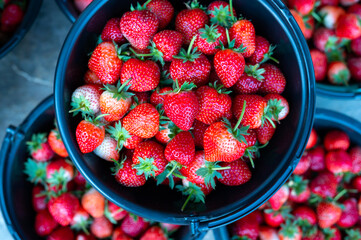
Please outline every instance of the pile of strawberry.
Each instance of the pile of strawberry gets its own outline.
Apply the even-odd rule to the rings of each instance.
[[[27,4],[27,0],[0,0],[0,45],[1,45],[7,42],[11,36],[14,31],[15,31],[22,21],[24,16],[24,12],[26,8]]]
[[[74,4],[76,8],[77,9],[81,12],[83,12],[85,9],[93,0],[74,0]]]
[[[357,240],[361,239],[361,156],[361,146],[352,146],[348,136],[345,132],[338,130],[327,131],[322,140],[313,129],[306,150],[288,182],[258,210],[233,224],[231,228],[236,239],[241,239],[282,240],[342,240]]]
[[[117,181],[126,187],[139,187],[144,185],[148,179],[155,178],[159,184],[166,183],[172,187],[182,179],[182,184],[176,187],[192,202],[204,202],[204,195],[209,194],[216,184],[216,180],[224,185],[235,186],[243,184],[250,180],[252,174],[247,163],[258,157],[259,149],[267,144],[275,132],[277,124],[288,115],[289,107],[287,100],[281,95],[285,89],[286,79],[277,66],[267,62],[270,58],[277,62],[271,55],[274,49],[264,37],[257,36],[252,22],[245,19],[237,19],[231,4],[223,1],[214,1],[206,9],[195,0],[187,4],[175,17],[175,30],[163,30],[172,22],[174,11],[172,4],[166,0],[148,0],[145,4],[140,5],[118,18],[113,18],[108,21],[102,32],[100,42],[92,53],[88,63],[89,69],[84,76],[85,84],[77,88],[72,95],[72,110],[74,114],[81,113],[83,120],[77,125],[76,136],[78,145],[82,153],[93,153],[106,160],[115,162],[114,174]]]
[[[32,204],[36,214],[34,227],[37,234],[41,237],[47,237],[46,240],[89,240],[102,239],[111,237],[114,240],[130,240],[134,239],[147,240],[165,240],[180,227],[177,225],[151,222],[147,220],[127,212],[113,203],[105,199],[102,195],[89,185],[79,172],[77,172],[70,160],[66,159],[67,153],[57,130],[55,129],[48,134],[44,133],[33,134],[31,141],[27,142],[31,155],[25,164],[25,172],[28,176],[28,180],[34,184],[32,191]]]
[[[349,85],[350,82],[361,83],[361,5],[358,0],[286,0],[287,3],[292,13],[299,25],[305,37],[308,41],[312,58],[317,82],[325,82],[326,77],[329,83],[336,85]]]

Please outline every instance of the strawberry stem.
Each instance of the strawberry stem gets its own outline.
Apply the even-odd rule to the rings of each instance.
[[[182,206],[181,211],[183,212],[185,208],[190,200],[192,196],[192,194],[190,194],[187,198],[183,205]]]
[[[143,5],[143,7],[146,7],[148,3],[149,3],[153,0],[150,0],[146,1]]]
[[[233,130],[234,131],[236,131],[238,128],[243,118],[245,112],[246,106],[246,100],[244,100],[242,111],[239,119],[238,120],[238,121]]]
[[[338,201],[343,195],[347,193],[348,190],[347,189],[343,189],[340,193],[338,193],[334,199],[334,201]]]
[[[231,168],[230,166],[226,167],[220,167],[212,168],[212,170],[218,171],[223,170],[227,170]]]
[[[230,10],[231,18],[233,22],[234,20],[233,7],[232,0],[229,0]]]
[[[226,33],[228,45],[232,44],[231,43],[228,29],[226,27]]]
[[[171,170],[166,176],[167,179],[176,169],[177,169],[178,165],[179,164],[174,164],[173,168]]]
[[[187,51],[187,55],[190,55],[191,53],[192,48],[197,37],[197,35],[195,35],[192,39],[189,46]]]

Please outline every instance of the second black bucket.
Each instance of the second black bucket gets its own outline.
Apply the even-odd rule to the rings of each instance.
[[[57,4],[61,10],[70,21],[70,22],[74,23],[78,17],[79,17],[80,13],[76,8],[74,4],[74,0],[55,0]]]

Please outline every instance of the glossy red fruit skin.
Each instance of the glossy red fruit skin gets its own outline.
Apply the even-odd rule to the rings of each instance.
[[[242,160],[235,160],[237,161],[229,162],[223,162],[219,165],[222,167],[230,167],[230,169],[225,170],[221,171],[222,178],[218,179],[219,182],[225,185],[230,186],[238,186],[243,184],[247,182],[251,179],[252,175],[252,174],[247,164]]]
[[[319,146],[317,147],[308,151],[308,155],[310,156],[311,163],[310,168],[312,171],[316,171],[316,172],[324,170],[326,168],[325,163],[325,152],[322,146]]]
[[[265,64],[261,65],[261,68],[265,69],[265,73],[263,74],[264,78],[263,82],[260,88],[260,92],[265,94],[269,93],[273,93],[282,94],[285,89],[286,85],[286,80],[283,74],[279,68],[274,65],[266,63],[268,64]]]
[[[355,177],[352,181],[352,187],[360,192],[361,192],[361,176],[359,176]]]
[[[340,174],[344,173],[349,172],[352,170],[352,162],[351,158],[347,152],[342,150],[335,150],[327,153],[325,157],[326,168],[331,172],[335,174]]]
[[[168,23],[169,24],[173,17],[174,13],[174,9],[172,5],[169,1],[165,0],[153,0],[147,4],[146,8],[150,11],[154,13],[159,20],[159,25],[158,29],[161,30],[167,27]]]
[[[121,224],[121,228],[125,234],[126,233],[129,236],[134,238],[139,236],[148,228],[149,224],[149,222],[145,221],[143,218],[139,217],[137,217],[136,221],[132,216],[128,214],[125,218]]]
[[[292,213],[294,215],[295,219],[303,219],[308,221],[311,225],[315,225],[317,222],[317,216],[315,211],[311,208],[307,206],[300,206],[296,208]]]
[[[70,240],[74,240],[74,234],[72,230],[68,227],[60,227],[51,233],[47,238],[47,240],[65,240],[63,239]]]
[[[155,171],[155,176],[157,176],[162,173],[165,169],[168,162],[165,158],[164,155],[164,147],[161,145],[153,141],[147,141],[139,144],[135,149],[133,156],[133,164],[139,164],[140,162],[139,158],[146,159],[146,158],[150,159],[152,158],[154,159],[153,164],[158,170]]]
[[[272,138],[276,130],[276,128],[277,127],[273,127],[269,121],[266,121],[265,123],[255,130],[257,137],[258,142],[263,145],[269,142]],[[276,126],[276,123],[274,123],[275,125]]]
[[[359,16],[361,19],[361,4],[354,4],[348,8],[347,13],[350,13],[355,14]]]
[[[125,186],[130,187],[138,187],[143,186],[146,182],[146,180],[143,174],[141,175],[137,175],[137,170],[133,168],[132,158],[127,158],[123,163],[123,168],[120,169],[115,172],[115,179],[120,183]]]
[[[259,128],[262,124],[262,118],[264,111],[264,110],[267,105],[267,100],[262,97],[258,95],[254,94],[251,95],[243,94],[235,97],[233,101],[233,107],[232,105],[233,114],[236,119],[240,118],[244,103],[244,100],[246,103],[245,112],[241,121],[242,126],[249,126],[251,130],[252,129],[256,129]]]
[[[332,130],[334,131],[329,131],[324,138],[324,146],[327,151],[336,150],[342,150],[346,151],[349,148],[350,144],[350,140],[348,136],[345,132],[338,130]]]
[[[268,53],[270,49],[270,44],[267,39],[261,36],[256,36],[255,41],[255,52],[247,59],[251,65],[256,65],[254,64],[261,63],[264,59],[264,55]]]
[[[199,30],[197,34],[197,38],[195,41],[194,46],[197,47],[198,51],[199,51],[207,55],[213,55],[220,51],[219,45],[220,47],[220,43],[223,43],[223,45],[226,45],[227,43],[226,29],[221,26],[216,25],[216,27],[215,27],[218,34],[222,34],[213,42],[208,42],[208,40],[207,39],[202,37],[200,32]]]
[[[338,222],[337,221],[337,225],[343,228],[350,228],[354,226],[358,221],[359,217],[358,214],[357,203],[356,199],[352,198],[348,199],[346,199],[346,200],[342,202],[344,209],[342,210],[342,214]]]
[[[112,42],[113,41],[117,43],[117,44],[121,44],[126,42],[126,40],[122,33],[121,34],[120,25],[120,18],[113,18],[109,20],[108,21],[103,29],[102,33],[101,34],[101,39],[104,41]]]
[[[301,15],[307,15],[313,11],[314,6],[316,2],[315,0],[288,0],[288,4],[289,8],[293,8],[297,10]]]
[[[268,201],[272,209],[276,211],[280,209],[287,201],[289,197],[289,189],[287,185],[283,185]]]
[[[53,217],[56,222],[63,226],[66,226],[70,224],[76,211],[77,211],[80,206],[79,200],[72,194],[70,193],[64,193],[58,197],[50,199],[49,203],[48,204],[48,208],[50,213]]]
[[[156,107],[157,106],[160,104],[164,105],[164,100],[165,102],[166,95],[160,95],[163,93],[172,91],[172,88],[170,87],[166,87],[159,89],[159,92],[157,89],[151,94],[150,99],[150,103],[154,106]]]
[[[310,184],[310,188],[311,192],[320,196],[324,198],[329,197],[335,197],[338,183],[336,178],[332,173],[325,171],[326,172],[322,172],[312,180]]]
[[[194,159],[195,153],[195,148],[194,141],[190,132],[186,131],[181,131],[183,132],[178,133],[168,144],[165,149],[164,153],[165,157],[169,162],[173,161],[177,161],[179,163],[184,166],[189,166],[187,165],[191,164]]]
[[[155,43],[156,47],[159,51],[163,53],[163,60],[169,62],[173,60],[173,56],[177,56],[178,55],[183,43],[183,35],[180,33],[176,31],[170,30],[166,30],[156,33],[153,38],[153,42]]]
[[[361,57],[357,57],[359,58],[352,58],[348,59],[348,67],[349,69],[353,80],[358,81],[356,82],[361,82]],[[360,40],[360,44],[361,46],[361,42]]]
[[[233,85],[233,89],[234,89],[236,93],[241,94],[252,94],[257,93],[257,92],[262,84],[262,82],[251,76],[246,75],[248,74],[243,73],[243,74],[236,83],[236,84]]]
[[[40,236],[46,236],[50,234],[58,225],[58,224],[53,218],[47,210],[43,210],[39,212],[38,212],[35,218],[35,229],[36,233]]]
[[[103,126],[99,127],[97,127],[91,123],[88,122],[84,120],[78,124],[76,131],[76,136],[79,147],[82,153],[87,153],[91,152],[99,146],[102,142],[105,136],[105,131]]]
[[[247,58],[251,56],[255,52],[256,46],[256,38],[254,25],[248,20],[242,19],[244,20],[240,20],[233,24],[233,26],[229,29],[229,33],[230,39],[235,39],[235,47],[240,47],[242,43],[242,46],[246,48],[242,55]]]
[[[296,193],[291,187],[290,191],[289,200],[294,202],[297,203],[306,203],[309,199],[311,195],[311,192],[308,186],[307,186],[305,190],[303,192],[298,195]]]
[[[241,237],[247,237],[252,240],[257,240],[257,239],[259,235],[259,224],[255,215],[251,213],[243,218],[235,222],[232,227],[232,231],[234,235]]]
[[[315,73],[315,78],[317,82],[322,81],[325,79],[327,72],[327,58],[325,54],[318,50],[314,49],[310,51]]]
[[[306,146],[306,150],[313,148],[316,144],[318,139],[318,135],[315,129],[312,129],[310,135]]]
[[[359,56],[361,56],[361,37],[358,38],[351,41],[351,46],[352,52]]]
[[[336,32],[336,36],[341,37],[339,38],[355,39],[361,37],[361,24],[356,14],[346,14],[344,15],[343,15],[338,19],[335,32]]]
[[[300,175],[304,174],[309,168],[311,164],[311,157],[306,151],[302,156],[293,173],[293,174]]]
[[[106,238],[111,236],[113,231],[113,226],[111,222],[104,216],[100,217],[94,218],[92,223],[90,227],[90,230],[93,235],[98,238]]]
[[[18,5],[14,4],[10,4],[6,6],[2,12],[1,19],[0,18],[1,26],[1,31],[6,32],[10,32],[14,31],[21,22],[23,20],[24,14],[23,10]]]
[[[349,154],[351,158],[352,164],[352,168],[351,172],[355,174],[357,174],[361,172],[361,147],[355,146],[356,147],[352,147],[349,151]]]
[[[272,227],[279,227],[283,222],[284,224],[285,219],[283,217],[280,213],[268,213],[264,212],[264,220],[266,224]]]
[[[320,27],[322,28],[319,28],[315,31],[313,39],[313,42],[316,48],[323,52],[325,52],[326,43],[327,43],[330,37],[334,37],[335,35],[335,34],[334,30],[329,29]]]
[[[194,138],[194,142],[196,147],[200,147],[203,148],[204,144],[203,139],[204,141],[204,135],[206,131],[209,126],[209,125],[203,123],[203,122],[196,120],[195,119],[193,126],[193,128],[191,132],[193,134]]]
[[[46,209],[47,207],[46,196],[37,196],[40,194],[44,191],[45,191],[44,187],[43,187],[39,185],[38,186],[34,186],[32,192],[32,202],[34,210],[38,212]]]
[[[198,169],[205,167],[205,160],[204,151],[197,151],[195,154],[194,160],[187,166],[180,169],[180,171],[182,174],[182,175],[186,177],[188,181],[189,181],[196,184],[205,184],[204,177],[200,176],[196,173]]]
[[[340,219],[342,212],[341,208],[337,206],[333,203],[323,202],[321,202],[317,207],[316,209],[318,218],[318,224],[320,228],[328,228],[334,225]]]

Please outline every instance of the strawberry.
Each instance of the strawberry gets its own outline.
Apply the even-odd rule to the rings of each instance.
[[[264,226],[260,226],[259,229],[259,236],[260,240],[279,240],[278,234],[276,229],[272,228],[273,227]]]
[[[127,116],[123,118],[123,126],[130,134],[135,135],[142,138],[150,138],[154,137],[157,133],[159,129],[159,121],[160,117],[158,112],[156,108],[152,105],[148,103],[144,103],[139,105],[129,112]]]
[[[344,9],[342,7],[336,6],[328,5],[321,8],[318,13],[321,16],[323,25],[327,28],[330,29],[335,29],[337,23],[339,18],[346,13]]]
[[[182,165],[187,166],[194,160],[195,152],[195,147],[193,138],[191,134],[187,131],[183,131],[179,133],[168,143],[168,144],[165,149],[164,154],[165,158],[170,162],[175,161]]]
[[[349,155],[351,158],[352,165],[352,169],[351,172],[355,174],[357,174],[361,172],[361,147],[354,147],[349,150]]]
[[[358,3],[354,4],[348,8],[347,13],[350,13],[358,15],[360,18],[361,16],[361,4],[356,4]]]
[[[94,151],[93,150],[94,154],[103,159],[109,161],[115,160],[119,160],[119,154],[117,149],[117,145],[118,145],[117,141],[108,134],[105,134],[105,136],[103,141]]]
[[[203,123],[203,122],[196,120],[195,120],[192,128],[193,128],[191,132],[194,137],[194,142],[196,147],[200,147],[203,148],[204,144],[204,136],[205,132],[209,126],[209,125]]]
[[[105,42],[101,42],[95,49],[92,54],[88,64],[89,69],[94,72],[103,84],[113,84],[119,79],[120,73],[123,63],[121,59],[118,56],[117,50],[113,43]]]
[[[155,14],[159,21],[159,25],[158,29],[161,30],[167,27],[168,23],[169,24],[173,17],[174,13],[174,9],[172,5],[169,1],[165,0],[152,0],[146,4],[146,8],[150,11]]]
[[[327,56],[319,50],[313,49],[310,51],[314,69],[315,75],[315,80],[317,81],[321,81],[325,79],[327,71]]]
[[[150,101],[151,104],[156,107],[157,106],[160,104],[164,105],[164,100],[165,102],[166,95],[163,95],[163,93],[170,92],[173,90],[171,87],[165,87],[158,90],[158,89],[156,90],[151,94]]]
[[[39,133],[37,134],[33,134],[31,138],[31,141],[27,141],[26,144],[30,153],[32,158],[37,161],[41,162],[45,162],[48,161],[53,158],[54,154],[54,153],[50,146],[45,133]]]
[[[88,228],[91,222],[89,218],[89,215],[87,211],[86,211],[81,207],[80,206],[74,215],[74,216],[71,223],[71,228],[75,230],[80,231],[88,232],[87,228]]]
[[[256,218],[255,214],[252,213],[248,215],[235,222],[232,227],[232,231],[234,235],[252,240],[257,240],[257,239],[259,235],[259,224]]]
[[[335,174],[341,174],[346,172],[350,172],[352,168],[352,162],[351,158],[348,153],[342,150],[334,150],[327,153],[325,158],[326,168],[331,172]]]
[[[276,130],[276,126],[275,128],[269,121],[266,121],[263,125],[256,129],[255,130],[257,135],[257,139],[259,143],[263,145],[268,143],[270,141],[274,134]]]
[[[229,34],[231,39],[235,39],[235,44],[236,48],[241,46],[246,48],[242,55],[247,58],[250,57],[254,54],[256,46],[256,41],[255,30],[254,26],[251,21],[243,19],[236,21],[229,30]]]
[[[164,150],[163,146],[153,141],[147,141],[139,144],[135,149],[132,160],[135,168],[137,170],[137,174],[140,175],[144,174],[144,175],[147,180],[150,176],[155,177],[162,173],[165,169],[168,162],[167,161],[164,155]]]
[[[82,153],[88,153],[93,151],[101,144],[104,139],[105,135],[105,130],[103,126],[99,122],[99,115],[98,117],[94,119],[90,118],[86,118],[86,120],[82,120],[78,125],[76,129],[76,139],[79,147]]]
[[[207,24],[209,23],[209,19],[207,15],[204,10],[203,6],[199,4],[197,0],[191,0],[193,1],[189,3],[191,4],[186,4],[187,9],[181,11],[177,16],[175,22],[175,27],[177,31],[183,34],[185,42],[184,43],[189,45],[193,37],[197,34],[198,30],[202,28]]]
[[[80,206],[79,201],[73,194],[69,193],[64,193],[59,196],[54,198],[51,198],[48,204],[48,208],[50,213],[56,222],[63,226],[66,226],[70,224],[75,214],[79,207]]]
[[[85,179],[79,171],[76,171],[76,173],[74,177],[74,181],[80,189],[86,188],[85,187],[87,183]]]
[[[94,218],[93,222],[91,223],[90,230],[93,235],[97,238],[104,238],[111,237],[113,230],[113,226],[111,222],[104,216],[100,217]]]
[[[315,6],[316,0],[288,0],[288,4],[289,8],[293,8],[294,9],[299,13],[302,15],[306,15],[310,14],[313,10]]]
[[[211,23],[221,26],[229,28],[231,24],[232,19],[237,16],[235,9],[230,9],[232,8],[230,4],[224,1],[214,1],[209,4],[209,5],[207,9],[207,12],[210,18]]]
[[[275,49],[275,46],[270,45],[270,44],[267,39],[261,36],[256,36],[255,41],[255,52],[246,60],[250,61],[248,62],[253,65],[260,64],[267,62],[268,60],[272,60],[277,63],[279,61],[272,57],[273,53]]]
[[[132,240],[134,239],[128,236],[122,231],[120,226],[116,228],[115,228],[112,235],[112,240]]]
[[[109,20],[108,21],[103,29],[102,33],[101,34],[101,39],[104,41],[111,42],[113,41],[117,43],[117,44],[121,44],[126,42],[126,40],[122,33],[120,29],[120,18],[113,18]]]
[[[352,52],[359,56],[361,56],[361,37],[354,39],[351,41],[351,46]]]
[[[96,114],[100,112],[100,105],[99,101],[101,94],[99,90],[99,86],[97,85],[92,84],[89,84],[78,87],[73,93],[72,96],[72,103],[71,101],[72,110],[68,111],[74,115],[74,116],[78,114],[79,112],[83,115],[88,114]]]
[[[3,32],[11,32],[15,31],[22,21],[24,17],[24,12],[23,10],[19,5],[15,4],[8,4],[3,10],[0,18],[1,30]]]
[[[309,149],[313,148],[316,144],[318,139],[318,137],[317,133],[315,129],[312,129],[307,143],[306,146],[306,150]]]
[[[307,34],[307,30],[305,22],[302,16],[296,11],[292,9],[290,11],[292,15],[296,21],[304,36],[306,39]]]
[[[278,234],[280,240],[301,240],[302,238],[302,231],[300,227],[296,225],[294,225],[291,221],[287,221],[286,224],[282,224]]]
[[[263,214],[265,223],[269,226],[273,227],[277,227],[281,226],[282,223],[284,223],[286,218],[289,218],[290,215],[289,212],[290,211],[289,206],[285,206],[280,209],[281,210],[275,211],[271,209],[265,209]]]
[[[288,102],[284,97],[279,94],[268,94],[264,97],[268,102],[267,104],[268,110],[272,116],[271,119],[275,121],[279,122],[279,120],[282,120],[286,118],[289,112],[289,106]]]
[[[311,192],[320,196],[324,198],[329,197],[333,197],[336,195],[337,185],[337,180],[335,176],[332,173],[328,172],[322,172],[312,180],[310,184],[310,188]]]
[[[318,225],[322,228],[328,228],[332,226],[339,221],[340,218],[342,214],[342,212],[341,208],[334,203],[330,202],[321,202],[321,203],[317,205],[316,212],[317,210]]]
[[[283,185],[268,201],[272,209],[276,211],[280,209],[287,201],[289,196],[289,189],[287,185]]]
[[[303,21],[305,22],[305,29],[303,33],[305,38],[306,38],[306,40],[310,39],[312,37],[315,30],[315,20],[313,16],[305,16],[307,17],[303,17]]]
[[[193,48],[194,43],[197,37],[195,36],[192,40],[189,46],[187,51],[182,48],[178,56],[173,56],[173,60],[171,63],[169,71],[172,79],[178,80],[179,85],[183,85],[186,82],[190,83],[194,83],[195,85],[200,86],[207,84],[211,69],[211,65],[209,61],[205,55],[197,52],[197,48]]]
[[[305,221],[307,221],[310,225],[314,225],[317,224],[317,216],[314,210],[311,208],[307,206],[298,206],[292,213],[296,220],[299,219]]]
[[[351,74],[352,78],[353,79],[358,82],[361,82],[361,59],[360,57],[358,58],[350,58],[347,63]]]
[[[332,84],[339,85],[347,85],[351,77],[351,76],[350,72],[345,63],[339,61],[335,61],[335,62],[330,63],[328,67],[328,71],[327,73],[328,79]]]
[[[351,6],[357,3],[359,0],[340,0],[340,3],[341,5],[346,7]]]
[[[137,170],[133,168],[132,158],[126,158],[122,160],[120,161],[122,162],[116,162],[115,160],[115,166],[113,169],[114,174],[117,181],[123,185],[129,187],[139,187],[144,185],[146,181],[145,176],[143,175],[137,175]]]
[[[91,188],[82,196],[81,203],[82,207],[94,218],[98,218],[103,216],[104,213],[105,199],[100,193],[93,188]]]
[[[132,6],[131,9],[132,11],[124,13],[120,21],[120,29],[124,36],[134,48],[141,50],[145,50],[148,46],[150,41],[156,33],[158,29],[159,24],[159,20],[156,15],[152,11],[146,10],[146,6],[151,1],[149,0],[142,6],[138,5],[135,10]]]
[[[169,121],[164,124],[161,125],[161,130],[157,133],[155,137],[157,140],[159,142],[166,145],[167,144],[173,139],[173,137],[177,135],[181,131],[173,122]]]
[[[352,187],[360,192],[361,190],[361,176],[357,176],[353,179],[352,180]]]
[[[360,20],[357,15],[353,14],[347,14],[340,16],[340,17],[337,22],[335,31],[337,37],[351,39],[355,39],[361,36],[361,24]]]
[[[231,109],[232,101],[228,94],[231,93],[222,88],[224,86],[220,85],[220,86],[215,83],[212,87],[211,83],[210,86],[203,86],[197,89],[196,94],[198,99],[199,105],[199,112],[196,119],[204,123],[209,125],[220,120],[224,117],[225,113]]]
[[[257,92],[262,84],[262,82],[264,78],[262,74],[266,71],[265,70],[261,68],[260,69],[258,64],[256,65],[247,65],[246,64],[244,73],[242,75],[233,87],[236,93],[241,94],[253,94]]]
[[[263,93],[273,93],[282,94],[285,88],[286,84],[286,80],[283,74],[279,68],[274,65],[270,64],[264,64],[260,66],[266,71],[263,74],[264,79],[262,84],[260,88],[260,92]]]
[[[139,144],[139,143],[143,141],[143,138],[133,135],[129,134],[129,133],[122,125],[120,121],[116,123],[115,122],[114,126],[108,126],[107,131],[107,132],[112,135],[110,136],[115,139],[116,143],[116,150],[120,151],[121,150],[123,146],[128,149],[135,149]]]
[[[121,70],[120,78],[122,84],[130,85],[129,90],[137,92],[144,92],[149,91],[155,89],[158,85],[160,81],[160,70],[157,64],[150,60],[145,60],[136,59],[132,58],[125,62]]]
[[[299,162],[293,172],[293,174],[300,175],[306,173],[309,168],[311,164],[311,156],[306,152],[304,152]]]
[[[104,213],[104,216],[108,218],[108,220],[115,224],[116,222],[121,220],[126,217],[126,216],[128,213],[126,211],[110,201],[106,201]]]
[[[100,85],[104,84],[102,82],[94,72],[90,70],[86,70],[88,71],[84,74],[84,80],[85,84],[93,84]]]
[[[167,94],[164,103],[164,107],[165,113],[173,123],[183,131],[188,131],[192,126],[196,116],[198,115],[199,109],[199,104],[195,92],[191,91],[196,85],[184,83],[180,88],[176,80],[176,86],[172,92]]]
[[[70,240],[74,240],[74,234],[72,230],[68,227],[62,227],[58,228],[50,234],[47,238],[47,240],[63,240],[65,239]]]
[[[348,199],[346,199],[346,200],[342,202],[344,209],[342,209],[342,213],[340,218],[337,223],[337,225],[343,228],[350,228],[354,226],[358,221],[359,216],[358,215],[357,203],[356,199],[352,198]]]
[[[320,146],[313,149],[309,150],[308,155],[310,155],[311,165],[310,164],[310,169],[313,171],[321,171],[325,169],[325,152],[323,148],[323,147]]]
[[[121,230],[126,234],[129,236],[134,238],[139,236],[148,228],[149,224],[150,223],[141,217],[129,214],[125,217],[125,218],[121,224]]]
[[[219,47],[221,42],[225,45],[227,41],[226,30],[222,26],[214,25],[212,24],[211,26],[205,25],[205,27],[200,29],[197,34],[197,37],[194,44],[198,49],[201,52],[207,55],[213,55],[219,51],[220,51]]]
[[[59,132],[57,128],[56,128],[52,130],[51,131],[48,136],[48,142],[51,148],[55,153],[61,157],[68,157],[68,154],[66,149],[62,140]]]
[[[198,170],[201,169],[212,170],[213,166],[211,163],[206,161],[205,158],[204,151],[197,151],[195,154],[194,159],[190,164],[185,167],[180,168],[180,173],[187,178],[187,180],[193,183],[198,184],[205,184],[205,177],[200,174],[199,172],[204,170]],[[215,184],[213,175],[211,175],[210,183],[214,182],[214,184]]]
[[[220,172],[222,176],[222,177],[218,179],[219,182],[225,185],[230,186],[237,186],[243,184],[247,182],[251,179],[252,174],[247,164],[242,160],[235,160],[237,161],[230,162],[226,162],[220,163],[220,168],[225,168],[229,167],[229,169],[221,170]]]
[[[321,28],[316,29],[316,30],[313,37],[313,42],[315,47],[319,50],[323,52],[327,51],[326,50],[326,46],[328,48],[330,47],[328,46],[331,42],[332,39],[336,39],[338,42],[338,40],[335,34],[334,30],[329,29],[321,27]]]
[[[161,227],[156,226],[152,226],[144,233],[140,239],[141,240],[166,240],[168,239],[165,232],[163,231]]]
[[[164,229],[165,229],[169,232],[173,232],[177,230],[182,226],[173,224],[166,223],[160,223],[161,228]]]
[[[84,233],[78,233],[76,236],[75,240],[96,240],[96,239],[93,235]]]
[[[32,205],[34,209],[34,210],[38,212],[46,209],[47,207],[46,195],[44,194],[43,196],[42,192],[43,193],[45,189],[41,185],[37,185],[33,187],[32,192]]]
[[[349,148],[350,144],[350,140],[347,134],[344,132],[340,130],[332,130],[334,131],[330,131],[325,135],[324,140],[324,146],[327,151],[336,150],[342,150],[346,151]]]
[[[339,4],[339,0],[321,0],[320,3],[321,6],[329,5],[336,6]]]
[[[304,180],[301,176],[293,175],[289,181],[288,180],[288,185],[290,188],[289,200],[294,202],[297,203],[303,203],[308,201],[310,196],[311,196],[311,192],[308,186],[308,180]]]
[[[154,61],[159,61],[164,65],[164,61],[169,62],[173,60],[173,56],[177,56],[179,53],[181,49],[183,42],[183,35],[180,33],[176,31],[172,30],[164,30],[154,35],[152,43],[150,48],[151,52],[150,57],[151,55]],[[146,53],[145,56],[147,55]]]
[[[83,12],[85,9],[93,0],[74,0],[74,3],[77,9],[81,12]]]
[[[53,184],[61,183],[64,184],[68,182],[73,179],[74,175],[74,167],[71,162],[65,159],[61,158],[53,161],[48,164],[46,168],[46,174],[47,182]],[[57,181],[59,180],[60,182]]]
[[[40,236],[46,236],[50,234],[58,225],[58,224],[53,218],[47,210],[43,210],[39,212],[38,212],[35,218],[35,229],[36,233]]]

